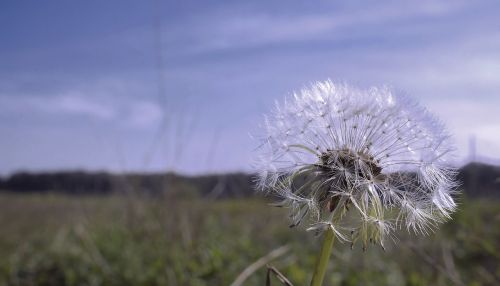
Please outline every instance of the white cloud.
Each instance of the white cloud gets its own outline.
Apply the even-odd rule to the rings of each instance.
[[[122,98],[114,96],[106,97],[95,97],[74,91],[57,96],[28,96],[24,95],[10,96],[6,96],[0,95],[0,112],[14,116],[26,112],[44,115],[58,116],[64,118],[70,116],[84,116],[98,120],[104,120],[129,127],[142,128],[154,126],[161,120],[163,113],[160,106],[153,102],[141,100],[136,100],[132,98]]]
[[[429,108],[445,122],[456,141],[460,160],[465,159],[469,151],[469,140],[473,135],[477,141],[477,153],[485,157],[492,158],[500,158],[500,149],[499,145],[500,139],[500,114],[497,107],[500,106],[500,97],[496,99],[485,101],[478,100],[474,101],[469,99],[458,98],[451,100],[434,100],[429,102]]]
[[[7,113],[17,114],[25,112],[31,112],[56,115],[82,115],[94,118],[107,120],[115,118],[117,114],[116,110],[111,104],[100,101],[96,99],[84,96],[74,92],[56,96],[36,96],[19,94],[15,95],[0,95],[0,109]]]
[[[134,102],[130,104],[130,109],[127,116],[127,121],[131,126],[138,127],[150,127],[156,125],[161,120],[163,116],[163,112],[159,105],[151,102],[141,101],[143,102]]]
[[[341,4],[337,7],[327,6],[317,13],[303,13],[281,14],[264,12],[236,13],[232,10],[225,10],[208,13],[199,18],[194,18],[192,22],[183,23],[189,27],[166,26],[165,37],[175,44],[185,41],[184,49],[176,52],[208,53],[221,50],[256,47],[261,46],[313,39],[338,40],[355,36],[350,28],[355,28],[359,32],[359,27],[364,27],[362,34],[370,34],[376,25],[386,24],[398,28],[399,22],[418,17],[442,17],[457,11],[465,7],[468,2],[462,1],[447,2],[425,1],[414,1],[416,2],[392,3],[378,3],[372,6],[361,4]],[[427,30],[432,30],[431,25],[426,25]]]
[[[112,119],[116,117],[116,111],[113,107],[108,104],[106,104],[77,95],[67,95],[53,98],[51,102],[46,102],[43,107],[54,112],[58,112],[79,115],[85,115],[101,119]]]

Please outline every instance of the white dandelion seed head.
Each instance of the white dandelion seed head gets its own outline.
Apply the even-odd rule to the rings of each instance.
[[[256,165],[258,172],[257,187],[282,198],[280,205],[289,207],[293,227],[307,218],[314,224],[310,229],[319,230],[331,227],[339,238],[349,237],[342,230],[350,232],[351,241],[362,240],[365,248],[368,241],[383,244],[384,237],[390,236],[395,227],[404,227],[417,233],[429,233],[439,223],[450,217],[456,206],[452,196],[456,190],[455,171],[449,162],[453,150],[449,135],[442,124],[425,109],[408,98],[395,94],[389,87],[361,89],[352,86],[325,81],[314,84],[281,103],[277,103],[273,114],[266,118],[264,128],[266,132],[260,149],[261,153]]]

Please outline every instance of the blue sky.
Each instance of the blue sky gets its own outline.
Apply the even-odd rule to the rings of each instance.
[[[416,98],[442,119],[454,135],[458,146],[457,161],[462,162],[467,158],[469,137],[475,134],[479,156],[495,159],[500,156],[500,2],[495,1],[133,1],[25,1],[1,1],[0,11],[0,175],[20,170],[86,169],[120,171],[153,171],[174,170],[191,174],[243,170],[250,170],[252,151],[257,144],[249,134],[257,133],[263,115],[270,110],[274,102],[316,80],[332,79],[362,86],[389,85]]]

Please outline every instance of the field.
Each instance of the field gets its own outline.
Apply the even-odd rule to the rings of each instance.
[[[289,229],[285,210],[271,207],[262,199],[208,201],[200,199],[183,200],[163,199],[141,199],[134,196],[101,196],[25,195],[1,194],[0,199],[0,285],[230,285],[246,267],[273,250],[288,244],[290,249],[270,263],[296,285],[308,285],[315,258],[321,239],[301,229]],[[418,237],[401,232],[398,242],[389,242],[386,252],[374,245],[364,253],[358,244],[352,251],[347,243],[336,243],[327,277],[326,285],[500,285],[500,201],[462,199],[459,213],[454,214],[454,220],[446,224],[437,232],[427,237]],[[242,285],[265,285],[266,270],[264,266],[251,275]],[[275,278],[271,285],[282,285]]]

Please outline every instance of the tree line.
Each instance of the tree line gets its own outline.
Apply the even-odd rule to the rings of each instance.
[[[4,178],[0,178],[0,191],[25,193],[36,192],[51,192],[80,195],[91,194],[99,194],[103,195],[115,193],[127,193],[134,192],[149,195],[167,194],[182,197],[235,198],[253,196],[257,194],[254,190],[253,174],[237,173],[191,176],[186,176],[173,173],[140,174],[142,173],[118,174],[103,172],[65,171],[63,172],[45,172],[41,173],[19,172]],[[491,197],[500,198],[500,167],[478,163],[471,163],[459,169],[458,177],[462,188],[468,197]]]

